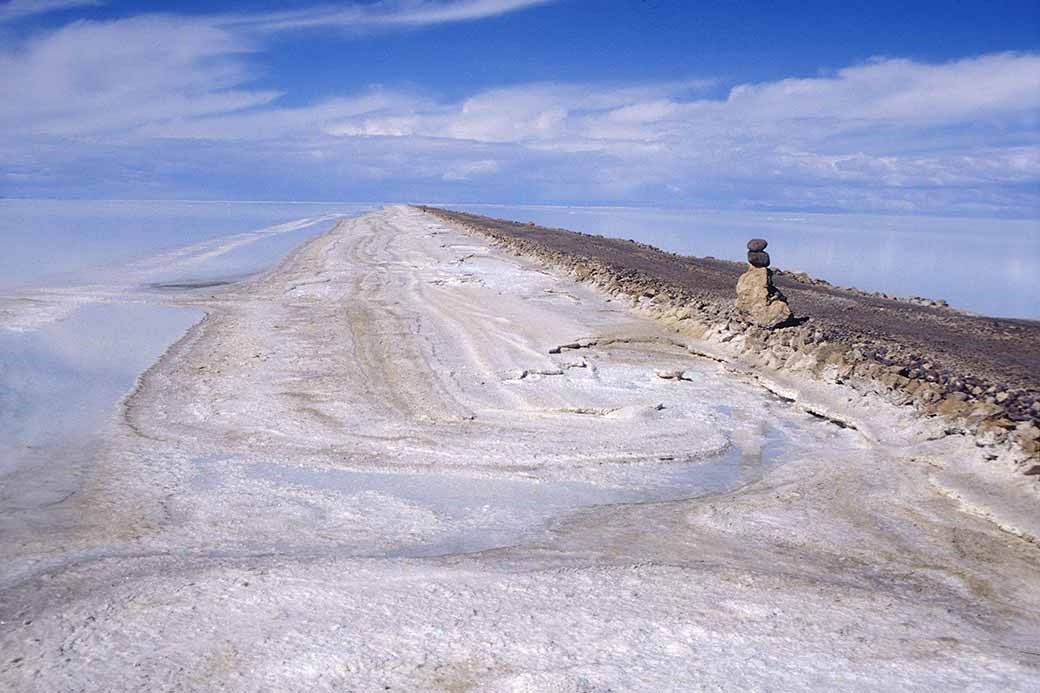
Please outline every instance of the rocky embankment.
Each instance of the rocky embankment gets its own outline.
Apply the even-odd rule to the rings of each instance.
[[[421,206],[423,211],[482,235],[513,252],[570,272],[578,280],[591,283],[612,295],[631,299],[639,308],[672,326],[678,333],[717,345],[721,351],[758,369],[802,376],[881,396],[894,404],[912,407],[920,414],[945,421],[945,433],[974,435],[978,445],[1011,450],[1021,473],[1040,477],[1040,322],[977,316],[954,311],[939,302],[890,298],[837,287],[802,274],[775,272],[775,280],[798,317],[773,330],[752,324],[735,306],[735,286],[748,265],[723,260],[682,256],[635,242]]]

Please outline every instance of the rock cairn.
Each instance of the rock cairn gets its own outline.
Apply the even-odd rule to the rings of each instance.
[[[737,295],[736,307],[743,318],[758,327],[773,329],[791,320],[793,314],[788,305],[786,298],[773,284],[773,271],[769,269],[770,261],[769,255],[765,250],[768,244],[767,240],[755,238],[747,243],[749,268],[738,280],[736,289]]]

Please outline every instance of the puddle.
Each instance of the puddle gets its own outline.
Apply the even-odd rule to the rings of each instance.
[[[625,467],[624,486],[607,486],[585,481],[471,477],[462,475],[366,472],[260,462],[250,463],[215,454],[193,460],[200,467],[195,488],[200,492],[215,491],[228,471],[226,465],[235,465],[235,478],[264,483],[273,489],[301,489],[321,493],[334,493],[346,498],[374,494],[386,500],[388,506],[434,515],[443,529],[431,538],[414,542],[404,542],[392,548],[365,546],[341,546],[353,555],[404,557],[423,557],[480,551],[537,539],[551,523],[596,506],[670,500],[727,492],[757,479],[768,466],[781,462],[787,439],[782,429],[768,428],[756,446],[745,448],[734,446],[708,460],[690,463],[603,465]]]
[[[0,331],[0,510],[9,511],[53,503],[70,493],[69,485],[74,485],[75,468],[90,457],[95,441],[112,415],[117,401],[133,388],[139,374],[156,361],[166,348],[203,315],[196,310],[133,304],[90,304],[77,308],[66,319],[26,333]]]

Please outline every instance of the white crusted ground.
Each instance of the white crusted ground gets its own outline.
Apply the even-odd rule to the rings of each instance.
[[[290,689],[578,691],[814,688],[1032,690],[1040,686],[1040,553],[1036,547],[962,511],[928,484],[931,465],[968,452],[955,440],[885,447],[806,415],[674,344],[659,325],[568,280],[499,253],[408,208],[394,207],[342,223],[257,280],[227,290],[186,293],[177,299],[211,314],[141,379],[85,489],[0,548],[0,686],[18,690]],[[617,504],[621,501],[715,490],[725,492],[693,499]],[[551,354],[555,347],[591,337],[600,344]],[[901,424],[889,410],[877,412],[877,427]],[[504,547],[460,554],[460,548]]]

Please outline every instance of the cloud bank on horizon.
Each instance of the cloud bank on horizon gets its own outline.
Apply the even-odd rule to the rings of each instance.
[[[90,0],[16,0],[0,6],[0,83],[0,196],[203,197],[294,199],[445,199],[474,202],[625,203],[1040,216],[1040,52],[999,51],[931,62],[898,57],[876,57],[828,71],[763,81],[742,81],[725,74],[694,74],[685,79],[565,81],[554,78],[492,85],[465,91],[415,86],[404,72],[398,84],[371,85],[298,103],[292,81],[274,84],[264,78],[263,57],[321,32],[334,32],[341,41],[378,41],[381,36],[507,20],[557,4],[546,0],[457,0],[313,6],[260,13],[135,13],[84,19],[70,16],[100,6]]]

